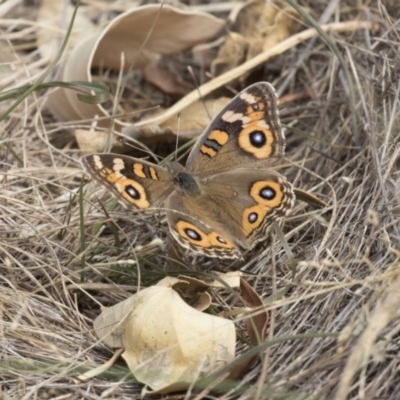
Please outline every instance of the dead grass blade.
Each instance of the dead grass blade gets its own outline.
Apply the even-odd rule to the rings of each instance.
[[[225,381],[232,365],[180,394],[163,396],[167,399],[219,399],[232,400],[275,399],[340,400],[397,399],[400,392],[399,360],[400,340],[399,290],[400,242],[400,71],[398,65],[400,7],[397,2],[308,0],[309,14],[319,21],[342,52],[353,79],[360,145],[355,146],[347,80],[335,55],[315,29],[308,28],[226,74],[208,82],[207,72],[216,52],[214,45],[164,61],[183,77],[189,64],[204,96],[214,90],[227,97],[242,87],[221,88],[250,72],[244,86],[259,80],[271,81],[283,97],[280,113],[287,137],[286,157],[279,169],[295,187],[321,201],[322,208],[300,200],[282,226],[279,238],[268,237],[241,261],[219,261],[186,253],[167,253],[171,243],[165,213],[141,214],[125,209],[104,190],[91,184],[80,188],[84,174],[80,163],[81,153],[74,135],[75,130],[91,131],[92,119],[58,123],[47,108],[48,90],[35,91],[10,112],[14,97],[0,102],[0,114],[9,113],[0,124],[0,350],[1,397],[12,399],[78,398],[84,400],[99,398],[122,400],[140,399],[142,387],[119,361],[108,370],[79,384],[70,383],[74,378],[107,362],[113,351],[94,335],[93,324],[102,306],[110,307],[130,297],[133,293],[184,271],[193,278],[210,276],[213,271],[239,270],[264,304],[246,317],[255,317],[260,310],[270,314],[266,340],[249,351],[244,318],[232,313],[242,307],[238,297],[232,290],[216,289],[210,312],[235,318],[236,329],[244,339],[238,342],[236,363],[255,356],[258,360],[239,381]],[[3,94],[18,87],[32,87],[53,66],[40,55],[35,16],[37,9],[32,2],[9,1],[0,5],[0,25],[2,29],[0,83]],[[131,145],[131,155],[159,160],[175,151],[176,137],[172,135]],[[170,106],[176,99],[161,95],[143,79],[135,77],[124,89],[142,99],[132,111],[163,103]],[[125,11],[127,2],[89,2],[85,2],[85,13],[95,23],[108,23],[115,15]],[[178,111],[200,97],[196,91],[176,103],[152,122],[175,118]],[[212,2],[201,6],[217,11],[220,18],[226,18],[233,3]],[[67,33],[68,13],[64,14],[65,28],[39,26],[48,35]],[[118,76],[110,75],[107,84],[116,87]],[[170,271],[171,257],[175,259],[178,270]],[[138,124],[148,124],[144,118]]]

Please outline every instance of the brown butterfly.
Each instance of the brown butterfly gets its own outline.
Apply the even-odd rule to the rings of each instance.
[[[194,251],[211,257],[228,258],[242,257],[242,253],[264,239],[273,221],[286,216],[293,206],[295,197],[292,186],[284,176],[267,168],[278,160],[284,153],[285,138],[279,121],[277,96],[273,87],[268,82],[259,82],[248,87],[230,101],[204,131],[191,151],[185,167],[174,161],[161,166],[143,160],[116,154],[96,154],[83,157],[82,161],[87,173],[136,210],[162,209],[166,211],[169,227],[173,236],[181,245]]]

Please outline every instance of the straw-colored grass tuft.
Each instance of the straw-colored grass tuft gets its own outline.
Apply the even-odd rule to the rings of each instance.
[[[376,33],[368,30],[330,34],[345,59],[353,81],[351,88],[335,55],[319,35],[278,56],[248,79],[272,81],[282,97],[281,120],[286,127],[287,147],[282,173],[298,188],[309,191],[327,203],[327,208],[319,209],[299,201],[282,229],[296,263],[294,279],[290,256],[276,234],[272,238],[273,245],[260,244],[241,262],[230,263],[189,256],[191,269],[241,268],[248,281],[266,301],[271,316],[267,339],[275,343],[262,352],[262,360],[225,394],[204,393],[190,398],[259,399],[398,399],[400,391],[400,102],[400,8],[397,1],[344,1],[310,0],[301,2],[320,23],[358,20],[375,22],[380,28]],[[80,191],[82,179],[86,182],[79,160],[81,154],[70,130],[84,126],[89,129],[90,122],[59,123],[45,110],[47,92],[35,92],[2,122],[0,149],[1,170],[0,179],[0,397],[6,399],[132,399],[140,397],[141,385],[135,382],[122,360],[106,374],[81,383],[72,382],[72,378],[107,361],[113,353],[95,337],[91,323],[103,306],[112,305],[126,298],[140,286],[154,284],[167,273],[169,236],[164,214],[134,214],[119,205],[110,208],[109,193],[86,187]],[[27,1],[7,10],[0,7],[2,32],[0,81],[2,90],[34,82],[47,67],[36,51],[34,15]],[[86,2],[101,19],[110,19],[105,2]],[[233,298],[219,298],[221,304],[214,304],[217,310],[236,305]],[[0,104],[2,113],[11,105],[12,99]],[[350,89],[354,97],[355,113],[350,110]]]

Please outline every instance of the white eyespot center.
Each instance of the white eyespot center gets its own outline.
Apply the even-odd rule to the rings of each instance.
[[[127,194],[134,199],[138,199],[140,198],[140,194],[139,193],[133,186],[130,185],[125,188]]]
[[[187,236],[194,240],[201,240],[201,238],[200,234],[193,230],[189,228],[187,228],[185,232],[186,232]]]
[[[252,214],[251,212],[248,216],[248,219],[250,223],[254,223],[258,218],[258,214],[254,212]]]
[[[262,189],[261,188],[260,195],[261,197],[268,200],[272,200],[275,196],[275,192],[272,188],[266,187]]]

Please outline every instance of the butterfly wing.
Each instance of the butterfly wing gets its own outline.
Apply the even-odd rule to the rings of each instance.
[[[280,220],[288,214],[294,206],[295,196],[292,186],[285,177],[276,172],[268,170],[240,169],[223,173],[211,177],[206,190],[216,191],[218,187],[228,186],[233,194],[231,198],[226,200],[226,207],[230,207],[231,219],[226,222],[228,229],[238,237],[242,237],[241,241],[251,248],[257,243],[265,239],[274,221]],[[222,201],[218,199],[218,204]]]
[[[250,86],[241,92],[229,102],[211,123],[202,134],[190,153],[186,166],[187,170],[199,176],[211,175],[225,170],[250,166],[254,168],[260,168],[271,163],[283,155],[285,138],[280,123],[278,111],[278,100],[274,88],[268,82],[260,82]]]
[[[203,182],[202,195],[196,198],[183,196],[173,193],[166,201],[167,217],[171,232],[177,241],[182,245],[196,252],[219,258],[239,258],[245,250],[249,250],[258,242],[264,239],[273,222],[287,215],[294,203],[295,197],[291,184],[281,174],[271,171],[247,169],[238,169],[212,176]]]
[[[213,217],[213,211],[215,211],[215,204],[212,199],[202,196],[197,198],[184,196],[181,196],[177,193],[173,193],[166,201],[166,209],[167,219],[172,236],[184,247],[189,249],[198,254],[202,254],[210,257],[227,258],[237,258],[241,257],[243,251],[248,248],[241,248],[241,243],[229,232],[221,221]]]
[[[161,208],[163,202],[174,190],[174,185],[171,176],[166,169],[152,163],[126,156],[114,154],[95,154],[82,157],[82,163],[85,169],[91,177],[101,184],[105,186],[120,199],[129,205],[141,210],[149,210],[155,208]]]

